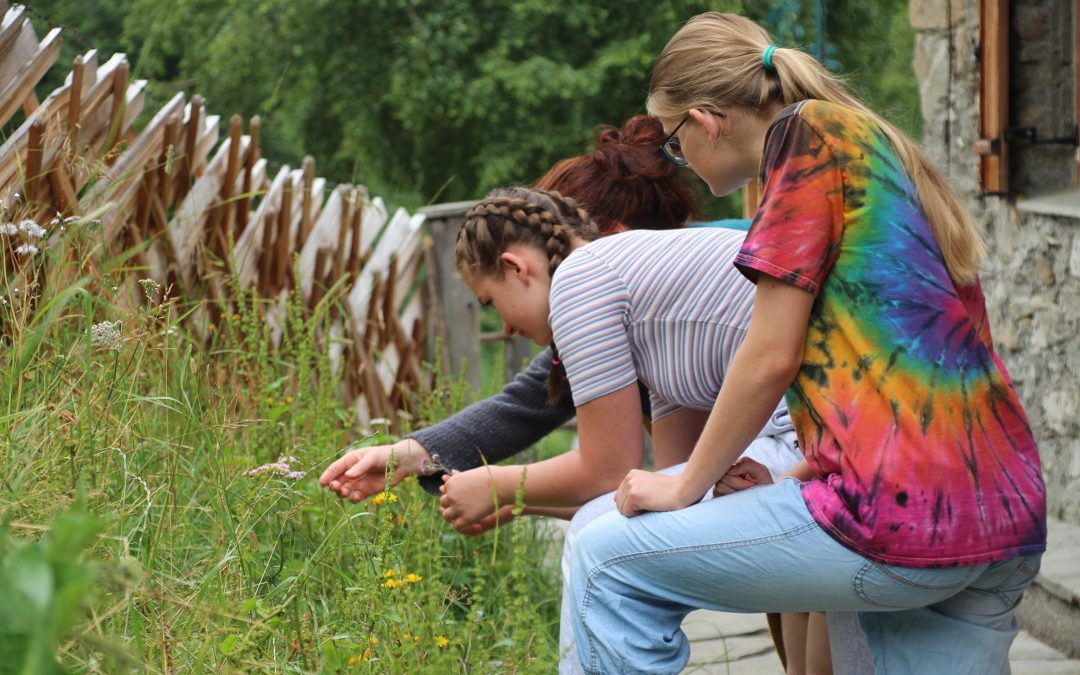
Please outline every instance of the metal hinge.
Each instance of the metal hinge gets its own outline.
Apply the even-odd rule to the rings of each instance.
[[[1074,147],[1080,146],[1080,129],[1074,124],[1070,135],[1048,138],[1039,136],[1037,127],[1032,126],[1018,127],[1010,127],[1004,130],[1003,136],[1006,141],[1011,141],[1019,139],[1024,139],[1034,145],[1051,144],[1070,145]],[[980,138],[974,142],[974,148],[979,155],[996,155],[1001,153],[1001,138]]]

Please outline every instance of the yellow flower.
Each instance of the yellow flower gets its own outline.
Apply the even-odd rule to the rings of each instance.
[[[373,497],[372,501],[375,506],[381,506],[385,502],[393,503],[398,501],[398,497],[391,492],[383,491]]]
[[[359,656],[354,655],[349,658],[346,665],[353,666],[360,662],[361,657]]]
[[[401,586],[406,585],[404,581],[393,579],[389,579],[383,583],[382,586],[393,589]]]
[[[450,643],[449,639],[444,636],[440,635],[435,637],[435,641],[436,645],[440,648],[446,648]]]
[[[378,644],[379,642],[379,638],[375,636],[371,636],[369,639],[369,643],[373,646]]]
[[[292,404],[294,400],[292,396],[286,396],[285,401],[286,404],[290,405]]]
[[[364,661],[370,660],[372,656],[372,651],[370,647],[364,649],[364,651],[361,656]]]
[[[214,323],[210,323],[208,328],[210,332],[214,332],[216,330],[216,326]]]
[[[241,318],[242,317],[238,314],[233,314],[232,316],[233,320],[240,320]]]
[[[387,570],[382,574],[386,578],[393,578],[401,573],[397,570],[392,568]]]
[[[417,583],[423,579],[423,577],[414,573],[410,573],[405,577],[405,581],[411,584]]]
[[[269,405],[273,405],[274,401],[273,397],[269,397],[269,395],[266,399],[266,404]]]
[[[404,632],[402,636],[403,640],[407,640],[406,641],[411,639],[411,634],[407,632]]]
[[[420,642],[421,639],[419,635],[415,635],[413,636],[414,642]]]

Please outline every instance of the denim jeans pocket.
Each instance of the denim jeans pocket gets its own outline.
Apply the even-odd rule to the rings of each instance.
[[[917,568],[894,566],[867,561],[853,578],[853,586],[856,593],[866,602],[883,609],[905,609],[929,605],[949,597],[963,589],[986,569],[986,565],[952,568]]]
[[[991,594],[997,597],[1005,607],[1013,607],[1037,575],[1040,568],[1042,553],[1015,558],[990,565],[986,572],[971,585],[972,589]]]

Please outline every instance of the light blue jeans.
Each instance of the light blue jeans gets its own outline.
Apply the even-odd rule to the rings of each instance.
[[[630,519],[613,512],[583,528],[576,540],[571,578],[575,612],[572,624],[579,654],[585,673],[679,673],[689,659],[689,643],[679,627],[685,615],[697,608],[736,612],[858,611],[877,673],[1009,673],[1008,650],[1018,630],[1014,610],[1039,569],[1040,554],[987,565],[931,569],[898,567],[876,563],[841,545],[818,526],[804,504],[797,481],[789,478],[775,485],[757,487],[670,513],[650,513]]]

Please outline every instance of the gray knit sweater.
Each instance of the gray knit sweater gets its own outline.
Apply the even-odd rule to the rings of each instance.
[[[552,363],[553,352],[546,348],[534,358],[525,370],[517,374],[498,394],[473,404],[450,417],[408,436],[420,442],[433,456],[438,455],[437,462],[446,469],[466,470],[480,466],[485,462],[493,464],[521,452],[573,417],[575,409],[569,389],[565,388],[561,399],[556,405],[548,406],[546,382]],[[441,483],[441,473],[419,478],[425,489],[436,494]]]

